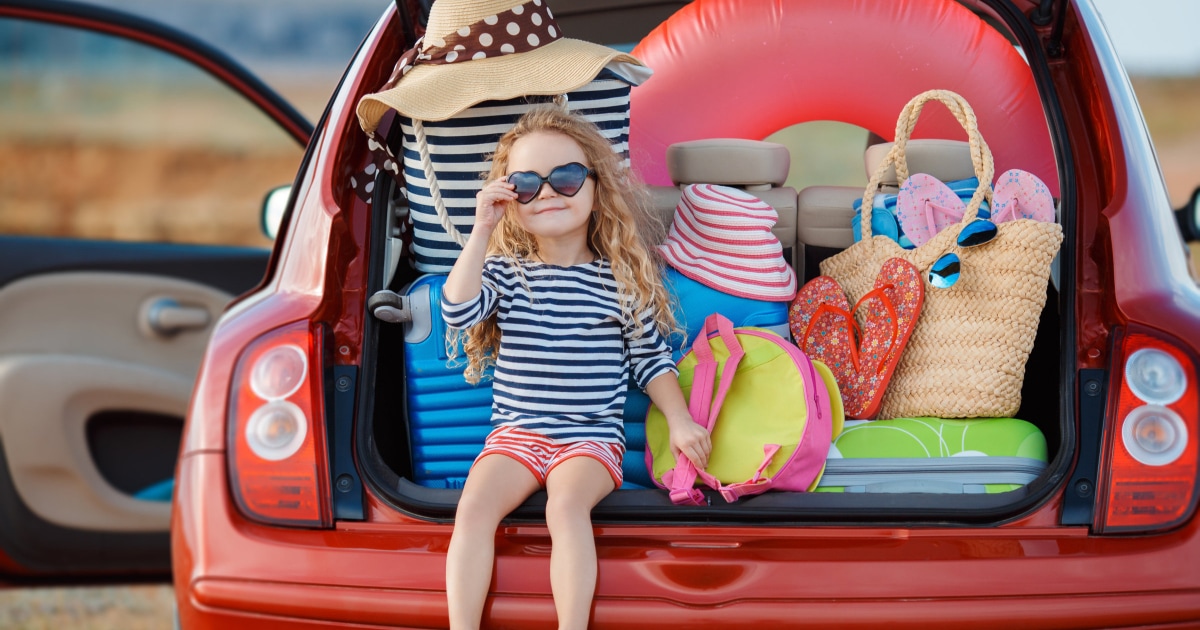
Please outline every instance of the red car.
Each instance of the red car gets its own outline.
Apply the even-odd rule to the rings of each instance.
[[[905,3],[723,0],[609,5],[550,0],[567,35],[613,45],[628,44],[656,75],[632,93],[632,164],[650,184],[668,186],[663,148],[680,141],[717,137],[779,140],[799,163],[822,163],[833,147],[816,140],[790,140],[784,128],[814,120],[855,126],[858,153],[875,134],[889,140],[900,104],[928,88],[954,89],[971,101],[998,164],[1023,165],[1050,184],[1065,237],[1026,372],[1020,412],[1047,437],[1048,465],[1034,480],[1008,492],[971,494],[922,492],[770,493],[728,505],[676,506],[658,489],[618,489],[593,510],[600,572],[591,627],[820,627],[1005,628],[1185,627],[1200,623],[1200,522],[1196,518],[1200,424],[1200,289],[1190,276],[1180,229],[1194,240],[1200,220],[1196,201],[1173,216],[1156,158],[1128,79],[1090,1],[922,0]],[[397,246],[392,180],[378,173],[371,204],[354,187],[373,160],[355,106],[384,83],[428,14],[422,2],[390,6],[362,44],[311,137],[295,185],[267,200],[284,215],[264,279],[222,311],[203,350],[179,450],[170,523],[170,565],[181,628],[446,627],[445,560],[459,490],[415,483],[405,394],[404,327],[373,316],[367,300],[380,291],[401,289],[419,275],[392,255]],[[41,450],[13,401],[23,382],[7,367],[35,353],[15,344],[0,346],[0,429],[9,466],[2,470],[0,569],[15,582],[66,577],[80,581],[163,575],[166,529],[137,526],[135,499],[95,509],[92,523],[74,507],[88,495],[59,491],[28,456]],[[556,624],[549,583],[549,539],[540,492],[509,516],[497,534],[494,576],[485,611],[485,627],[551,628]],[[783,235],[801,279],[814,277],[817,261],[845,246],[846,225],[830,233],[807,212],[806,191],[852,201],[867,182],[860,169],[852,176],[817,174],[798,187],[794,234]],[[43,3],[0,1],[0,19],[44,21],[128,35],[184,55],[248,95],[262,92],[250,79],[167,38],[134,33],[129,23],[103,26],[100,14],[53,15]],[[64,397],[64,422],[98,408],[107,390],[91,388]],[[191,252],[193,273],[219,277],[228,251]],[[274,98],[252,98],[301,138],[308,128]],[[140,272],[168,276],[175,251],[161,250]],[[943,121],[920,135],[958,140],[962,131]],[[188,321],[189,311],[176,302],[158,321]],[[10,277],[52,276],[60,270],[48,264]],[[61,371],[47,358],[39,373],[53,381]],[[146,404],[138,413],[168,415],[167,404]],[[10,308],[0,284],[0,318]],[[88,248],[74,262],[86,268]]]

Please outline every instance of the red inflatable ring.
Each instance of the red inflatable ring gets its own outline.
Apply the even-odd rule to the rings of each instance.
[[[717,137],[762,139],[783,128],[806,121],[831,120],[857,125],[892,140],[899,112],[912,97],[928,89],[948,89],[963,95],[975,110],[982,135],[993,151],[996,174],[1018,167],[1038,175],[1056,195],[1059,182],[1045,118],[1030,69],[1011,42],[970,11],[952,0],[856,2],[820,0],[768,2],[761,0],[696,0],[669,18],[638,45],[632,53],[655,71],[652,78],[632,91],[631,158],[634,167],[648,184],[670,185],[665,163],[665,148],[676,141]],[[965,132],[940,104],[926,105],[913,137],[965,139]]]

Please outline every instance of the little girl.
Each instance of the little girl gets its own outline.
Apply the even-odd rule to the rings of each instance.
[[[674,323],[657,264],[643,238],[646,230],[632,176],[594,124],[553,106],[530,111],[498,143],[487,183],[478,195],[474,229],[444,285],[442,305],[445,320],[452,329],[470,328],[465,345],[468,380],[477,381],[486,367],[494,365],[493,429],[467,477],[457,511],[447,561],[447,591],[451,629],[478,628],[492,575],[495,533],[501,519],[543,486],[547,490],[546,519],[552,542],[550,577],[560,629],[586,628],[597,579],[597,563],[590,509],[622,483],[621,463],[625,448],[621,414],[630,373],[667,417],[674,456],[684,455],[703,470],[711,449],[709,434],[690,417],[666,340]]]

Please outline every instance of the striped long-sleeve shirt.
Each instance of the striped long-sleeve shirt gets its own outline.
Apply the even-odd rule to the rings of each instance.
[[[638,321],[630,322],[622,315],[617,299],[618,286],[607,259],[566,267],[522,260],[524,282],[514,260],[490,256],[485,262],[481,293],[460,305],[442,300],[443,317],[450,328],[468,328],[496,312],[501,338],[494,371],[492,425],[515,426],[564,442],[592,441],[624,443],[622,412],[631,371],[637,385],[643,389],[654,377],[676,370],[666,338],[659,334],[647,310],[639,314]]]

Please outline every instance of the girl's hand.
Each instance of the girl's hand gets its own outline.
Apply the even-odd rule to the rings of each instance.
[[[673,457],[678,461],[681,454],[689,459],[696,468],[702,470],[706,469],[711,451],[711,438],[709,433],[705,428],[694,422],[690,415],[685,412],[680,418],[668,418],[670,444]]]
[[[679,463],[681,454],[700,470],[706,469],[711,451],[711,439],[708,431],[694,421],[688,409],[688,404],[684,397],[674,372],[664,371],[649,382],[645,389],[651,400],[663,413],[668,424],[670,447],[675,461]]]
[[[477,195],[476,219],[466,243],[448,275],[441,294],[451,303],[460,304],[480,294],[482,283],[482,271],[486,257],[487,246],[493,232],[510,201],[517,197],[512,185],[502,179],[488,182]]]
[[[503,179],[498,179],[487,183],[477,195],[476,217],[472,232],[481,231],[483,235],[490,236],[509,204],[517,198],[517,194],[513,190],[514,186]]]

